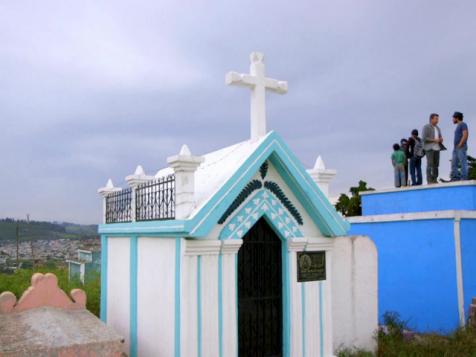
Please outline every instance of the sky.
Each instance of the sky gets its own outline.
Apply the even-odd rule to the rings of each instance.
[[[375,189],[393,186],[393,172],[390,160],[392,144],[409,135],[412,128],[422,129],[432,111],[440,114],[440,126],[449,149],[441,157],[441,177],[448,177],[454,128],[450,117],[455,110],[463,112],[470,131],[469,154],[476,155],[473,149],[472,123],[476,115],[476,4],[473,0],[447,1],[316,0],[308,1],[167,1],[91,1],[18,1],[0,1],[0,217],[24,218],[29,213],[32,219],[84,223],[101,222],[102,202],[96,191],[111,177],[116,186],[126,187],[124,179],[140,163],[149,175],[166,165],[166,157],[178,153],[182,144],[187,144],[194,154],[199,155],[249,139],[249,91],[224,85],[226,71],[248,72],[250,52],[259,51],[265,54],[266,70],[269,77],[288,81],[288,95],[267,95],[267,127],[280,134],[306,167],[311,167],[320,154],[328,167],[339,172],[331,185],[331,196],[337,196],[362,179]]]

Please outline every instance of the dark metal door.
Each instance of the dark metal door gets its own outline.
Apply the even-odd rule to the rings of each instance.
[[[281,241],[263,218],[257,222],[243,238],[243,244],[238,253],[238,322],[239,357],[282,356],[282,274]]]

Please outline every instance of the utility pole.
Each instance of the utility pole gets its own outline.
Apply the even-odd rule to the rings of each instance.
[[[16,266],[18,270],[19,264],[19,224],[17,219],[16,230]]]
[[[35,267],[35,263],[34,246],[32,237],[30,234],[30,244],[31,252],[32,262],[33,270]],[[30,219],[30,214],[28,214],[26,215],[27,219],[27,223],[29,227]]]

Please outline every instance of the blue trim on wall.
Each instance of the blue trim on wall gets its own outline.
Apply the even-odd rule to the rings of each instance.
[[[172,237],[173,235],[178,236],[185,236],[189,231],[190,221],[180,220],[162,220],[160,221],[154,221],[134,222],[122,223],[102,224],[98,225],[98,233],[119,236],[126,234],[140,234],[142,236],[148,234],[152,234],[155,236]]]
[[[302,316],[302,322],[301,320],[302,326],[301,332],[302,334],[302,357],[306,357],[306,326],[305,321],[306,313],[306,309],[305,288],[305,282],[301,282],[301,302],[302,312],[301,310]]]
[[[201,256],[197,256],[197,356],[200,357],[202,356],[202,310],[201,287]]]
[[[101,279],[100,312],[100,318],[105,324],[107,321],[107,278],[108,248],[108,239],[106,235],[101,235]]]
[[[137,274],[138,268],[137,264],[138,252],[138,237],[135,235],[130,237],[130,357],[137,357]]]
[[[219,357],[223,357],[223,305],[222,278],[223,280],[222,273],[222,254],[219,254],[218,257],[218,317],[219,319],[218,324],[219,324],[218,328],[219,350]]]
[[[320,357],[324,357],[324,331],[323,310],[323,288],[322,281],[319,281],[319,320],[320,332],[319,330],[320,336]]]
[[[239,355],[239,340],[238,336],[239,326],[239,321],[238,300],[238,254],[235,254],[235,295],[236,303],[235,301],[236,311],[236,345],[237,347],[236,352],[236,356],[238,357]]]
[[[175,320],[174,353],[175,357],[180,357],[181,353],[181,238],[177,238],[175,248],[175,309]]]

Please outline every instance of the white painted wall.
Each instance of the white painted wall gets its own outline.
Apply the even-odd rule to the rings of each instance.
[[[223,322],[223,356],[237,356],[238,348],[237,343],[238,339],[237,328],[237,312],[236,308],[237,304],[236,273],[236,254],[223,254],[222,259],[222,274],[223,280],[222,284],[223,292],[223,298],[222,302],[223,310],[222,314]]]
[[[217,357],[219,354],[218,348],[219,346],[218,327],[218,255],[201,255],[201,298],[202,320],[202,356]]]
[[[181,316],[181,356],[198,356],[197,343],[197,338],[198,334],[197,327],[197,255],[185,255],[182,259],[183,264],[181,270],[182,275]]]
[[[140,237],[138,241],[138,259],[137,302],[138,356],[174,356],[175,306],[175,239],[159,238],[150,238]]]
[[[115,238],[108,238],[107,295],[107,324],[125,338],[124,348],[124,352],[129,354],[129,344],[130,298],[130,238]]]
[[[368,237],[359,236],[336,238],[334,242],[334,255],[332,271],[333,325],[335,350],[344,347],[352,348],[353,347],[374,350],[376,346],[373,336],[378,327],[378,260],[376,247]]]
[[[291,325],[291,329],[290,333],[291,337],[291,344],[290,346],[291,356],[303,356],[302,349],[303,345],[302,340],[302,299],[301,295],[302,289],[302,283],[297,283],[297,272],[296,251],[288,251],[289,261],[289,270],[290,292],[290,311],[291,315],[290,319]]]

